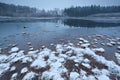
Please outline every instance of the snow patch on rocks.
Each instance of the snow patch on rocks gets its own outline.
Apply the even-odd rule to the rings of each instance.
[[[30,72],[28,73],[24,76],[22,80],[33,80],[37,74],[33,72]]]
[[[0,63],[6,62],[6,61],[8,57],[5,55],[0,55]]]
[[[82,38],[79,40],[83,42],[79,46],[84,45],[85,48],[75,47],[75,45],[71,43],[67,44],[57,44],[56,46],[56,50],[54,50],[54,51],[47,48],[43,48],[39,50],[34,50],[32,49],[25,54],[26,53],[22,50],[17,49],[13,48],[11,48],[11,54],[9,55],[0,55],[0,76],[4,75],[4,73],[8,71],[12,71],[16,70],[15,63],[26,64],[28,64],[27,68],[26,66],[22,67],[21,72],[21,74],[25,74],[25,75],[22,80],[31,80],[39,77],[40,80],[51,80],[49,79],[56,80],[66,80],[67,78],[67,77],[71,80],[97,80],[95,79],[101,80],[103,79],[110,80],[109,76],[112,74],[118,76],[120,76],[120,66],[113,61],[108,61],[110,60],[104,59],[106,58],[95,53],[96,51],[100,52],[104,52],[106,51],[102,48],[92,48],[94,49],[89,48],[90,43],[89,45],[88,41]],[[85,56],[85,55],[89,56],[94,59],[96,63],[100,63],[108,67],[108,69],[104,68],[100,69],[98,68],[100,67],[95,65],[95,67],[91,65],[92,60]],[[16,73],[11,76],[11,79],[14,79],[19,75]],[[90,70],[93,74],[88,75],[87,72],[88,74],[87,70],[82,70],[85,68],[85,69],[86,69]],[[120,61],[119,58],[119,54],[117,53],[115,53],[115,55],[118,61]],[[43,72],[39,73],[36,71],[41,69],[44,69]],[[83,69],[79,66],[81,65],[84,67]],[[72,70],[69,70],[69,67],[72,67]],[[73,61],[71,62],[69,64],[69,61]]]
[[[26,73],[28,70],[28,68],[26,67],[21,70],[21,74]]]
[[[17,47],[13,47],[12,49],[11,47],[10,53],[15,52],[16,52],[20,49]]]
[[[102,48],[93,48],[95,49],[91,49],[95,52],[102,52],[102,53],[106,51]]]
[[[10,64],[8,63],[1,63],[0,66],[0,76],[2,76],[2,74],[9,70],[10,66]]]
[[[79,73],[75,72],[71,72],[70,75],[70,80],[77,80],[79,77],[80,76]]]
[[[120,54],[119,53],[115,53],[115,55],[119,64],[120,64]]]
[[[11,77],[11,79],[9,80],[16,80],[17,78],[18,73],[14,73]]]
[[[109,80],[111,79],[107,76],[105,75],[101,75],[96,78],[99,80]]]
[[[16,68],[17,67],[13,66],[10,68],[10,71],[14,71]]]

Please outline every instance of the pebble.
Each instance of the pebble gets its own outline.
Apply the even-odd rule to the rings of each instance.
[[[77,46],[80,46],[79,42],[78,44],[77,42]]]
[[[14,47],[10,49],[12,50],[9,52],[16,52],[20,49],[18,47]]]
[[[32,47],[28,50],[33,50],[35,48]]]
[[[26,43],[29,45],[31,45],[31,42]]]
[[[97,42],[97,39],[94,39],[95,42]]]
[[[22,34],[26,34],[26,32],[22,32]]]
[[[120,46],[118,46],[117,49],[120,50]]]
[[[12,44],[12,47],[14,47],[18,44]]]
[[[104,46],[105,46],[105,43],[100,43]]]
[[[113,46],[114,45],[117,43],[112,41],[110,42]]]
[[[49,45],[54,46],[54,44],[52,43]]]
[[[29,46],[29,48],[33,48],[33,46]]]
[[[107,43],[107,47],[108,46],[112,47],[113,45],[111,43]]]
[[[46,47],[43,45],[42,48],[43,49]]]
[[[120,42],[117,42],[118,45],[120,45]]]

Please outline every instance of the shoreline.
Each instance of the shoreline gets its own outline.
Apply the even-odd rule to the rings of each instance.
[[[37,43],[34,39],[32,42],[28,40],[25,42],[19,43],[18,41],[18,43],[13,41],[9,41],[13,43],[5,44],[3,45],[7,45],[3,47],[2,45],[4,44],[1,44],[1,53],[4,54],[9,55],[8,51],[11,50],[9,49],[15,46],[17,46],[21,49],[25,49],[23,50],[27,53],[28,52],[30,48],[37,49],[46,47],[52,50],[55,50],[55,46],[53,45],[61,44],[65,44],[72,43],[77,47],[81,47],[80,44],[81,46],[81,40],[79,40],[79,38],[81,39],[82,37],[82,40],[88,41],[90,42],[84,42],[86,43],[90,43],[88,44],[84,44],[90,46],[88,47],[90,48],[95,48],[99,47],[100,48],[104,48],[105,50],[105,54],[101,55],[107,58],[109,60],[115,60],[114,55],[115,52],[118,52],[119,54],[120,50],[117,49],[117,48],[120,44],[120,37],[116,36],[105,35],[95,34],[90,34],[92,35],[87,35],[75,36],[77,37],[73,36],[70,36],[70,37],[66,38],[57,39],[50,42],[46,42],[42,43],[38,42],[37,40]],[[82,47],[86,47],[84,45]],[[71,39],[69,38],[71,37]],[[39,43],[39,45],[37,44]]]
[[[10,22],[15,21],[33,21],[46,20],[53,20],[51,19],[55,20],[53,19],[57,20],[59,20],[63,19],[61,20],[70,19],[76,19],[83,20],[87,20],[95,22],[109,23],[120,23],[120,17],[94,17],[88,16],[90,17],[0,17],[0,22],[3,22],[12,21]]]

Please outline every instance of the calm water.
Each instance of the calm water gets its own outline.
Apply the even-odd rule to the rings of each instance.
[[[27,42],[31,42],[33,46],[37,48],[42,45],[46,45],[47,46],[52,43],[56,44],[58,43],[62,43],[63,38],[64,40],[64,42],[70,41],[77,42],[75,39],[78,37],[82,36],[85,37],[88,35],[99,34],[107,35],[113,37],[120,37],[120,24],[110,23],[98,23],[90,21],[85,20],[71,19],[68,19],[64,20],[49,20],[31,21],[14,21],[0,22],[0,47],[3,48],[9,45],[10,44],[16,44],[22,49],[27,49],[28,46],[27,45],[26,46]],[[109,50],[110,52],[115,50]]]

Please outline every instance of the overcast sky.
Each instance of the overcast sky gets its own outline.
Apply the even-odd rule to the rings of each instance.
[[[42,8],[47,9],[61,8],[62,9],[68,7],[75,6],[79,6],[92,5],[92,4],[95,5],[93,4],[105,6],[114,5],[120,5],[120,0],[0,0],[0,2],[9,3],[10,4],[23,5],[27,6],[34,7],[41,9],[44,9]]]

